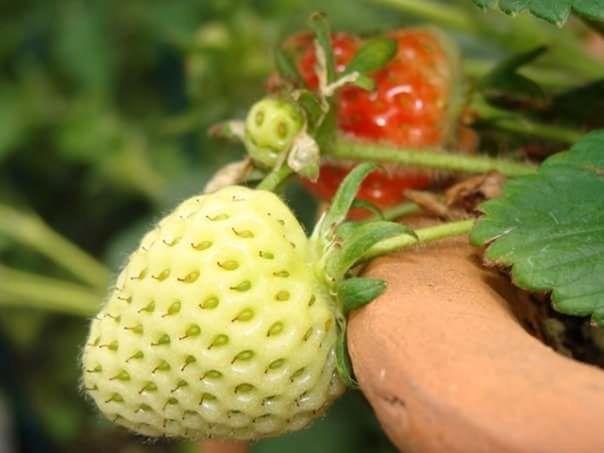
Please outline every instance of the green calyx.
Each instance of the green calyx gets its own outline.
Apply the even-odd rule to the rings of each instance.
[[[339,189],[334,197],[331,205],[318,222],[311,237],[317,264],[316,274],[335,301],[339,333],[338,345],[336,349],[337,368],[343,382],[352,387],[356,386],[346,347],[346,314],[369,303],[386,290],[386,283],[381,280],[356,276],[355,270],[366,260],[367,251],[381,241],[403,235],[416,236],[412,229],[402,224],[381,220],[374,220],[355,222],[347,220],[348,211],[354,205],[357,192],[364,178],[377,168],[372,163],[362,163],[353,169],[342,182]]]
[[[271,168],[277,164],[280,157],[289,151],[297,137],[304,128],[305,116],[297,104],[286,99],[271,97],[267,97],[257,102],[250,110],[245,122],[244,142],[249,154],[254,161],[261,166]]]
[[[373,163],[362,163],[353,169],[342,182],[332,201],[331,205],[318,222],[311,237],[317,264],[317,274],[328,289],[330,294],[336,297],[339,313],[347,313],[371,301],[385,289],[385,284],[375,284],[376,280],[355,277],[352,271],[360,264],[366,260],[367,251],[380,242],[390,238],[406,235],[415,238],[415,232],[405,225],[384,220],[372,220],[356,222],[347,220],[348,211],[355,205],[357,192],[364,178],[377,168]]]

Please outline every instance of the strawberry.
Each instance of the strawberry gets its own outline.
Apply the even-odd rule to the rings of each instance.
[[[267,97],[257,102],[251,109],[246,119],[245,126],[245,137],[244,141],[249,154],[255,162],[261,166],[272,167],[277,163],[279,157],[291,147],[296,137],[303,127],[304,121],[304,115],[295,103],[280,98]]]
[[[344,389],[336,371],[337,310],[324,280],[316,275],[316,250],[287,206],[271,192],[230,186],[216,192],[187,199],[145,236],[118,277],[115,288],[91,326],[89,338],[83,353],[83,381],[86,389],[103,413],[117,423],[147,436],[176,436],[196,439],[209,437],[247,439],[276,435],[302,428],[323,412]]]
[[[339,130],[363,140],[388,143],[399,147],[416,148],[441,147],[448,141],[452,120],[451,116],[457,65],[455,52],[439,33],[431,29],[411,29],[396,30],[386,35],[397,42],[398,50],[393,59],[384,67],[372,75],[376,87],[373,92],[349,85],[341,89],[337,103],[337,122]],[[429,184],[431,179],[428,173],[394,167],[365,179],[359,197],[383,207],[398,203],[402,199],[404,190],[422,188]],[[317,89],[318,81],[315,71],[316,57],[311,38],[304,35],[297,35],[285,42],[285,47],[296,52],[298,69],[308,88]],[[317,183],[305,182],[312,192],[324,199],[330,199],[344,176],[352,166],[326,162],[322,165],[320,177]],[[342,72],[359,46],[359,40],[349,35],[333,34],[332,42],[338,71]]]

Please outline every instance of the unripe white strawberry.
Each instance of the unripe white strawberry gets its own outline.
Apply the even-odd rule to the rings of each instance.
[[[337,336],[336,307],[321,279],[316,276],[314,249],[298,222],[284,203],[272,193],[235,186],[186,200],[144,237],[120,274],[112,294],[92,324],[88,341],[83,352],[84,385],[102,412],[116,423],[148,436],[210,437],[248,439],[277,435],[302,428],[323,412],[344,389],[336,371],[335,345]]]

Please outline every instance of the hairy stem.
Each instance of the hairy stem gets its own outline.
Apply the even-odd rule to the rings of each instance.
[[[33,214],[21,212],[9,206],[0,204],[0,233],[31,248],[49,258],[81,280],[97,288],[104,290],[110,280],[110,272],[106,267],[84,251],[52,229],[40,218]]]
[[[469,233],[474,225],[475,221],[471,219],[460,221],[447,223],[415,230],[417,237],[407,234],[405,234],[384,240],[375,245],[364,255],[363,259],[368,259],[394,252],[418,244],[430,242],[445,238],[463,235]]]
[[[442,150],[408,149],[356,141],[350,139],[340,138],[334,144],[331,149],[327,150],[330,157],[343,160],[365,161],[398,163],[406,166],[467,173],[483,173],[494,170],[511,177],[532,174],[536,172],[536,166],[528,164],[483,156],[474,156],[448,152]]]
[[[55,311],[78,316],[91,316],[98,311],[102,299],[101,295],[83,286],[56,279],[16,270],[0,265],[0,306],[25,306]]]
[[[293,172],[286,163],[278,168],[274,169],[261,181],[257,187],[257,189],[261,190],[274,191],[291,176]]]

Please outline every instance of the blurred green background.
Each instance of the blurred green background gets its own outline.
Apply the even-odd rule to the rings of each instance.
[[[477,77],[503,55],[547,41],[554,49],[538,71],[551,86],[561,88],[602,73],[602,66],[576,50],[567,33],[526,16],[514,21],[500,14],[485,15],[465,0],[443,2],[383,0],[254,0],[128,0],[25,0],[0,3],[0,452],[194,452],[195,445],[177,442],[148,443],[108,424],[79,391],[79,354],[86,337],[87,321],[96,310],[110,279],[146,229],[180,200],[200,191],[208,178],[218,167],[243,155],[241,146],[214,141],[205,132],[210,125],[223,119],[243,116],[248,106],[263,92],[264,83],[272,68],[272,48],[290,32],[303,28],[310,11],[325,9],[336,28],[368,33],[411,23],[432,22],[447,28],[465,50],[468,76]],[[325,418],[303,432],[255,444],[253,452],[394,452],[360,393],[354,391],[338,402]],[[314,204],[301,188],[294,185],[287,195],[306,225],[312,223]],[[575,55],[572,74],[558,69],[569,66],[569,55]]]

